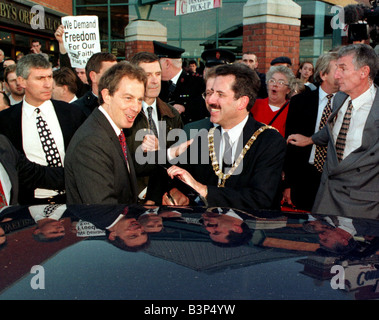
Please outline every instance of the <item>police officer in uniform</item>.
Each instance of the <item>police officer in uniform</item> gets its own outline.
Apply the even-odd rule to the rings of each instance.
[[[184,124],[199,120],[209,116],[202,95],[205,90],[205,85],[204,80],[200,77],[196,77],[189,74],[182,68],[182,60],[181,55],[186,50],[159,42],[153,40],[154,49],[154,53],[159,57],[162,70],[162,82],[161,91],[159,98],[173,106],[181,115],[182,120]]]

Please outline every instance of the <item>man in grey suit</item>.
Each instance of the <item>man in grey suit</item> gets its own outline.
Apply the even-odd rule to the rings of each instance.
[[[348,216],[360,214],[365,215],[379,212],[379,142],[379,94],[378,89],[373,80],[379,68],[379,59],[375,52],[370,46],[363,44],[352,44],[341,48],[338,53],[337,66],[335,77],[338,81],[341,92],[337,93],[333,102],[333,110],[324,128],[310,137],[295,134],[288,137],[288,142],[298,146],[304,146],[314,143],[320,145],[329,145],[320,185],[312,211],[313,213],[330,214]]]
[[[137,188],[135,171],[132,159],[125,144],[121,146],[121,141],[126,141],[122,129],[132,127],[133,123],[141,109],[147,80],[145,72],[139,67],[131,65],[127,62],[121,62],[114,65],[103,74],[99,84],[99,98],[100,106],[92,112],[85,122],[76,132],[67,151],[65,161],[65,172],[67,199],[67,204],[128,204],[137,202]]]

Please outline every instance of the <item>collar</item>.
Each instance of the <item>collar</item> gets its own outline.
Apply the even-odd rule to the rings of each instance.
[[[361,107],[366,104],[370,104],[370,106],[373,102],[376,94],[376,89],[373,83],[369,88],[368,90],[367,90],[362,94],[356,98],[352,100],[353,105],[353,109],[357,110]],[[349,99],[350,101],[350,96]]]
[[[107,119],[111,125],[117,136],[119,136],[121,132],[121,128],[120,130],[117,126],[106,111],[102,106],[97,107],[99,108],[99,109],[104,115]]]
[[[231,144],[233,144],[238,140],[241,135],[243,131],[243,129],[248,119],[249,115],[247,115],[241,122],[232,128],[228,130],[227,130],[230,140]],[[221,137],[225,131],[226,132],[222,127],[221,129]]]
[[[157,110],[157,99],[155,99],[153,103],[150,105],[148,105],[144,100],[142,103],[142,108],[145,114],[145,115],[149,115],[148,114],[147,108],[150,106],[154,109],[152,110]]]
[[[26,102],[25,97],[23,99],[23,106],[22,104],[23,111],[27,118],[31,118],[34,114],[35,111],[37,107],[34,106]],[[53,105],[51,101],[52,100],[48,100],[44,102],[39,106],[38,107],[43,115],[46,115],[50,113],[53,109]]]
[[[182,70],[180,70],[179,73],[174,76],[171,80],[174,84],[177,84],[179,78],[182,72]]]

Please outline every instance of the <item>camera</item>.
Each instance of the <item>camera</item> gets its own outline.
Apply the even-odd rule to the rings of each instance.
[[[379,0],[370,1],[371,8],[363,4],[351,5],[344,7],[345,22],[348,26],[348,38],[350,42],[359,41],[370,39],[372,46],[375,47],[379,42]]]

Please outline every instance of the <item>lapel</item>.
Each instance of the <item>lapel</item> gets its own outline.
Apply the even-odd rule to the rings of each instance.
[[[13,204],[14,202],[13,200],[17,199],[16,191],[19,187],[18,182],[18,174],[13,165],[8,161],[4,161],[4,158],[8,158],[6,154],[4,156],[2,155],[0,157],[0,162],[3,166],[10,180],[12,188],[11,187],[11,192],[9,204]],[[1,154],[6,153],[6,150],[4,150],[0,149]]]
[[[17,149],[23,152],[22,133],[22,106],[23,102],[21,102],[11,107],[12,112],[9,115],[9,122],[12,126],[11,130],[12,132],[12,139],[13,143],[16,148]]]
[[[105,131],[108,137],[111,141],[115,147],[117,151],[117,155],[121,158],[124,163],[126,167],[126,171],[127,171],[129,175],[129,179],[131,183],[131,189],[133,194],[137,196],[137,181],[134,167],[132,159],[131,160],[132,155],[129,150],[127,145],[128,163],[126,162],[122,148],[120,144],[119,139],[108,120],[97,107],[92,113],[101,126]]]
[[[70,140],[70,135],[71,129],[70,131],[71,125],[70,118],[67,114],[67,110],[60,107],[59,101],[51,100],[60,126],[64,142],[65,148],[66,151]]]

